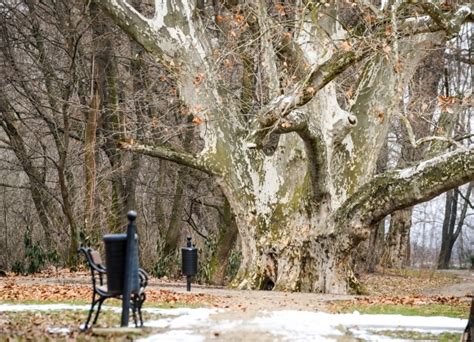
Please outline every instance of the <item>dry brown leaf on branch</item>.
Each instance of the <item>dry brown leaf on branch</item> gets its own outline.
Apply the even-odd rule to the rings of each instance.
[[[201,117],[197,116],[195,116],[192,121],[194,123],[192,124],[199,125],[203,123],[203,119]]]
[[[352,45],[347,41],[343,41],[340,46],[341,49],[345,51],[351,51],[352,49]]]
[[[281,127],[284,128],[290,128],[291,126],[291,124],[287,121],[285,121],[281,123]]]
[[[345,94],[348,99],[351,99],[353,95],[353,87],[351,86],[346,92]]]
[[[458,99],[456,97],[450,96],[441,96],[441,95],[437,97],[438,101],[438,104],[443,112],[447,112],[451,114],[455,112],[454,111],[452,107],[454,105],[458,102]]]

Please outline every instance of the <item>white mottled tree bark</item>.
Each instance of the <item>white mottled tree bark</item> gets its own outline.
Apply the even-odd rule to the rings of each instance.
[[[262,97],[268,99],[263,106],[242,115],[240,97],[226,91],[223,85],[223,72],[219,64],[220,54],[218,43],[203,25],[203,20],[190,1],[170,0],[155,0],[155,17],[147,19],[122,0],[102,0],[97,2],[121,28],[171,71],[178,85],[180,97],[192,114],[203,121],[200,127],[204,147],[198,155],[172,150],[165,147],[123,143],[125,149],[169,160],[202,170],[216,177],[235,214],[242,243],[243,260],[235,284],[242,288],[271,288],[332,293],[345,293],[356,284],[350,268],[350,250],[369,235],[369,230],[386,215],[394,211],[431,198],[445,190],[474,179],[474,148],[458,150],[421,163],[415,167],[374,176],[377,158],[387,134],[390,118],[397,109],[403,88],[426,51],[433,48],[446,31],[429,18],[405,19],[392,28],[393,34],[385,27],[375,33],[373,39],[350,40],[348,35],[331,16],[318,17],[315,7],[301,5],[295,16],[296,27],[292,33],[278,37],[280,23],[273,21],[264,2],[245,2],[253,11],[247,18],[260,32],[263,65],[256,65],[266,81]],[[356,62],[365,67],[355,87],[350,109],[342,109],[337,100],[334,78]],[[272,61],[277,52],[289,55],[298,69],[291,84],[276,90],[278,79],[273,73],[282,71]],[[261,152],[272,135],[279,135],[278,144],[270,154]],[[374,39],[377,33],[382,35],[383,39]],[[402,61],[403,67],[396,66]]]

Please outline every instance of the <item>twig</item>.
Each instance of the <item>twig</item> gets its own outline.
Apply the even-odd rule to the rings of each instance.
[[[447,137],[437,136],[431,136],[425,137],[415,140],[415,136],[411,125],[408,119],[403,114],[398,113],[399,117],[406,127],[409,140],[412,147],[417,148],[423,144],[428,142],[435,141],[442,141],[454,145],[460,149],[467,150],[467,148],[455,140]]]

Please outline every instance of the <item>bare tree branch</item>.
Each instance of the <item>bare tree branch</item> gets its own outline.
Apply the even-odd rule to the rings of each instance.
[[[461,144],[455,140],[445,136],[429,136],[425,137],[415,140],[415,135],[412,127],[409,121],[405,115],[399,114],[399,118],[404,124],[406,128],[408,137],[411,144],[413,148],[417,148],[425,143],[433,141],[439,141],[446,142],[457,147],[457,148],[466,150],[466,147]]]
[[[296,84],[291,91],[276,98],[261,110],[258,121],[263,127],[268,127],[275,123],[277,119],[285,116],[293,110],[306,104],[313,98],[315,94],[350,66],[366,57],[373,50],[362,44],[350,51],[340,51],[335,54],[327,61],[310,72],[307,78]]]
[[[190,227],[200,236],[206,240],[209,241],[209,237],[203,234],[198,227],[192,216],[193,208],[193,202],[191,202],[191,204],[189,212],[188,213],[185,208],[184,210],[185,210],[188,217],[183,221],[187,222]]]
[[[170,161],[202,171],[211,175],[219,175],[222,171],[209,165],[201,159],[189,153],[176,151],[163,146],[154,146],[133,142],[122,141],[118,144],[121,149],[154,157]]]
[[[11,188],[18,189],[29,190],[30,192],[31,188],[30,186],[14,185],[6,183],[0,183],[0,187]]]
[[[465,198],[469,198],[471,195],[472,190],[473,186],[473,181],[469,184],[465,197],[459,189],[456,189],[456,191],[465,201],[461,211],[461,216],[460,214],[456,230],[453,237],[455,241],[456,240],[461,232],[467,213],[468,205],[472,208],[472,204]]]
[[[470,195],[471,191],[468,191],[466,195],[465,195],[458,189],[455,190],[471,209],[474,209],[474,207],[471,201],[470,200]],[[468,189],[472,190],[472,186],[473,186],[472,182],[471,182]]]

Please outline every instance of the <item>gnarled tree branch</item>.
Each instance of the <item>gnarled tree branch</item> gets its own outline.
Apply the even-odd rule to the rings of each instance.
[[[334,217],[336,222],[351,222],[356,227],[364,229],[379,221],[392,212],[401,209],[426,201],[448,190],[474,180],[474,145],[471,145],[467,150],[459,149],[422,162],[416,166],[399,170],[390,171],[375,177],[363,186],[338,209]],[[338,224],[339,228],[346,225]]]
[[[261,146],[266,136],[269,132],[269,128],[273,127],[279,120],[284,118],[294,110],[308,103],[314,97],[317,92],[323,88],[336,77],[349,67],[367,56],[373,50],[361,44],[361,46],[350,51],[341,51],[333,55],[333,57],[310,72],[307,78],[297,83],[286,93],[277,97],[264,107],[257,116],[259,127],[257,131],[255,131],[253,136],[256,146]]]

